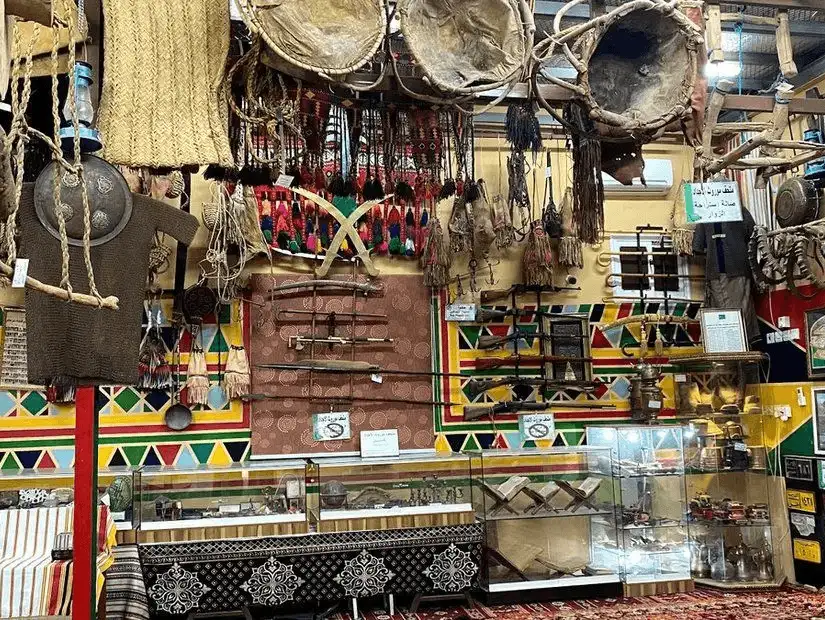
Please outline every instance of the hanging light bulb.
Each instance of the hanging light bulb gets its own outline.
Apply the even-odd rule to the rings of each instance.
[[[91,86],[93,82],[92,66],[85,62],[79,61],[75,65],[74,73],[75,85],[75,112],[77,116],[82,152],[87,153],[96,152],[102,148],[102,144],[98,130],[92,127],[94,120],[95,113],[91,97]],[[63,149],[69,152],[73,151],[75,134],[70,100],[67,96],[63,109],[64,124],[60,131],[61,141]]]

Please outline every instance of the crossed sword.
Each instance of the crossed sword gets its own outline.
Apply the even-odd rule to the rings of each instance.
[[[332,240],[321,265],[316,271],[316,275],[320,277],[326,276],[345,238],[349,238],[356,251],[355,255],[363,264],[368,274],[373,277],[379,276],[379,271],[375,266],[370,256],[370,252],[363,243],[355,227],[359,219],[375,206],[391,198],[392,194],[380,199],[370,200],[361,204],[351,213],[349,217],[345,217],[332,203],[315,193],[299,187],[290,188],[293,192],[310,200],[318,206],[326,210],[339,224],[339,228]]]

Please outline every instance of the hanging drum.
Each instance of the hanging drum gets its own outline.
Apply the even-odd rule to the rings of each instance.
[[[366,64],[378,50],[384,37],[386,28],[386,14],[383,0],[238,0],[238,5],[244,20],[251,31],[260,35],[271,49],[284,60],[298,68],[325,76],[339,76],[349,74]]]
[[[783,228],[807,223],[819,218],[819,193],[816,186],[812,181],[799,177],[792,177],[784,182],[777,191],[775,202],[775,211],[777,222]]]
[[[398,0],[401,29],[405,42],[431,85],[442,92],[454,95],[465,95],[502,86],[520,80],[530,62],[534,24],[531,12],[524,0]]]
[[[560,18],[577,2],[568,3],[559,12],[554,23],[554,33],[536,46],[536,55],[541,59],[550,59],[561,50],[578,70],[576,83],[545,75],[546,80],[573,91],[576,98],[583,103],[593,121],[640,136],[645,133],[653,133],[690,113],[692,96],[697,75],[698,52],[704,50],[702,33],[699,26],[667,0],[632,0],[583,25],[560,30]],[[543,61],[536,64],[533,75],[534,85],[542,69]],[[544,107],[549,107],[548,102],[538,97]]]
[[[92,155],[84,154],[81,159],[90,212],[90,246],[96,246],[105,243],[118,235],[129,222],[132,212],[132,194],[125,179],[119,170],[104,160]],[[53,160],[40,174],[36,180],[34,190],[35,211],[41,223],[55,238],[60,239],[59,215],[63,216],[69,245],[82,246],[84,233],[84,214],[83,187],[78,176],[62,168]],[[55,200],[55,170],[59,173],[60,201]]]

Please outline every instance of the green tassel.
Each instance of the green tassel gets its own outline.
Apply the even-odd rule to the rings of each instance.
[[[294,240],[290,240],[288,246],[289,250],[293,253],[297,253],[300,251],[300,247],[298,243]]]
[[[402,245],[399,237],[393,237],[389,243],[389,253],[393,255],[397,255],[401,254],[402,250]]]
[[[354,197],[350,196],[334,196],[332,202],[332,203],[347,219],[354,212],[357,207]]]
[[[265,239],[268,245],[272,243],[272,231],[270,230],[264,230],[263,233]]]

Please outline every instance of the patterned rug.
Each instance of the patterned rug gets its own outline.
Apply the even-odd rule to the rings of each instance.
[[[479,605],[473,609],[458,607],[439,609],[432,607],[420,609],[416,614],[404,614],[404,620],[543,620],[547,619],[584,620],[761,620],[825,620],[825,594],[813,593],[797,589],[786,588],[770,591],[724,592],[700,588],[692,593],[633,598],[580,600],[490,607]],[[382,612],[364,612],[365,620],[390,620],[390,616]],[[347,614],[337,614],[333,620],[351,620]]]

